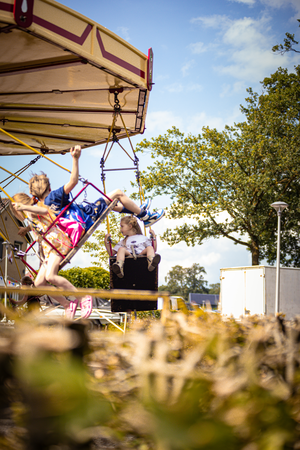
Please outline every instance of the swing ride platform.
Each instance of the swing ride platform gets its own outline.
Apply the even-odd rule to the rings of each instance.
[[[89,329],[91,330],[105,326],[110,324],[117,328],[121,331],[125,333],[127,320],[127,313],[125,312],[114,313],[109,310],[102,310],[97,308],[93,308],[91,315],[86,319],[89,324]],[[47,308],[45,311],[45,316],[51,318],[64,319],[65,313],[64,308],[60,307],[55,308]],[[75,314],[74,319],[76,321],[81,319],[81,314],[78,308]]]
[[[117,299],[120,300],[121,297],[124,304],[129,300],[137,300],[141,302],[156,301],[159,299],[158,298],[162,299],[163,305],[161,313],[161,320],[164,324],[169,317],[171,298],[169,292],[160,291],[132,290],[127,290],[115,289],[108,291],[109,290],[104,290],[85,288],[79,288],[75,294],[82,297],[88,295],[105,299]],[[2,287],[0,285],[0,296],[6,293],[21,295],[27,294],[39,296],[44,295],[50,295],[48,296],[56,295],[73,296],[75,291],[56,288],[48,286],[49,287],[30,288],[23,286],[18,288],[10,286]],[[123,329],[117,325],[114,319],[115,315],[111,317],[109,313],[103,311],[98,308],[94,308],[92,314],[94,314],[96,318],[105,320],[118,328],[125,333],[127,315],[125,315],[125,319]]]
[[[119,105],[122,109],[123,121],[120,117],[116,120],[115,127],[118,131],[118,139],[143,133],[145,128],[145,120],[152,82],[153,55],[151,48],[146,55],[103,26],[53,0],[0,0],[0,120],[3,130],[43,153],[52,154],[63,154],[78,143],[83,149],[103,143],[112,138],[110,129],[114,107],[114,93],[118,94]],[[5,133],[0,138],[0,155],[15,155],[29,154],[33,153]]]
[[[106,28],[90,19],[53,0],[0,0],[0,155],[39,155],[23,168],[13,173],[0,167],[14,178],[26,183],[20,176],[33,163],[43,157],[67,172],[72,172],[49,158],[53,154],[63,155],[76,145],[80,145],[84,153],[84,149],[101,144],[107,144],[100,162],[103,192],[96,189],[107,198],[105,184],[106,173],[115,170],[135,170],[141,203],[145,200],[140,178],[139,163],[130,140],[132,136],[144,133],[145,121],[152,83],[153,65],[153,53],[151,48],[146,55]],[[114,308],[118,311],[130,309],[134,303],[128,303],[129,298],[144,305],[133,309],[156,309],[158,282],[158,269],[150,276],[146,267],[136,272],[140,280],[149,279],[149,285],[144,283],[138,286],[134,280],[127,286],[120,286],[117,297],[108,297],[115,300]],[[115,142],[123,149],[131,161],[133,167],[106,169],[105,164]],[[111,201],[106,211],[85,234],[77,245],[63,258],[60,268],[66,265],[102,222],[106,219],[116,202]],[[130,141],[133,157],[128,153],[118,141],[126,138]],[[155,295],[146,301],[142,294],[138,294],[142,288],[147,292],[155,291]],[[9,242],[9,235],[0,230],[0,237]],[[120,280],[111,282],[112,295]],[[0,185],[0,190],[12,201],[6,191]],[[91,183],[80,177],[85,187]],[[44,233],[41,238],[48,240]]]

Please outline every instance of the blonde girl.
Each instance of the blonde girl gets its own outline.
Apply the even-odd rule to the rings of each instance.
[[[54,225],[47,234],[46,238],[56,249],[52,248],[40,235],[38,231],[44,232],[53,221],[52,215],[43,204],[38,204],[33,206],[33,201],[26,193],[19,193],[12,197],[14,201],[11,205],[11,209],[17,219],[23,221],[24,217],[20,212],[25,211],[32,222],[32,228],[35,239],[39,242],[42,247],[45,258],[34,282],[35,287],[39,287],[46,286],[50,283],[62,289],[76,291],[76,288],[65,278],[58,275],[59,265],[63,258],[57,253],[56,248],[63,256],[72,248],[72,244],[70,238],[62,232],[58,226]],[[78,300],[70,301],[62,296],[53,296],[65,309],[66,318],[71,319],[74,317],[78,304]],[[81,314],[82,318],[87,318],[90,314],[92,310],[92,297],[86,296],[81,302]]]
[[[120,278],[124,278],[124,272],[123,268],[124,266],[125,256],[134,255],[146,255],[148,262],[148,270],[153,271],[158,265],[161,259],[160,255],[155,253],[157,249],[157,243],[155,234],[152,229],[150,232],[154,241],[154,249],[150,238],[144,236],[138,223],[136,218],[132,216],[124,216],[120,222],[120,230],[124,237],[113,249],[113,255],[117,255],[116,261],[112,266],[112,271]],[[106,234],[105,239],[105,245],[108,252],[110,254],[109,240],[110,234]]]

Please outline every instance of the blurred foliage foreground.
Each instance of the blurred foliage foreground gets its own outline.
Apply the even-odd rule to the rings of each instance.
[[[272,450],[300,448],[300,358],[299,351],[300,325],[298,321],[286,322],[280,318],[251,318],[240,321],[223,320],[217,314],[199,312],[185,317],[181,312],[170,314],[165,324],[153,319],[133,324],[125,337],[117,332],[87,332],[87,326],[76,322],[66,325],[39,321],[30,315],[16,323],[14,328],[0,325],[0,449],[14,450],[124,449],[187,450],[194,449],[217,450]]]

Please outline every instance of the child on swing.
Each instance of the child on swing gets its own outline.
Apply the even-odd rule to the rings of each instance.
[[[78,145],[70,150],[73,161],[72,169],[70,179],[68,183],[58,189],[51,191],[50,182],[45,174],[35,175],[30,179],[29,184],[30,193],[34,196],[35,201],[40,201],[52,212],[57,216],[70,202],[69,195],[78,182],[79,178],[79,158],[81,154],[81,147]],[[76,246],[80,238],[93,224],[108,206],[109,200],[102,197],[94,203],[86,205],[77,205],[73,203],[68,208],[58,222],[63,231],[69,235],[74,246]],[[119,189],[116,189],[107,195],[111,200],[118,199],[120,203],[114,209],[114,211],[133,214],[144,222],[145,227],[148,227],[160,220],[164,215],[163,209],[153,213],[149,212],[150,200],[147,200],[139,207]]]
[[[65,234],[61,230],[56,224],[51,228],[46,237],[47,239],[55,248],[54,248],[39,235],[36,230],[45,231],[53,220],[47,208],[37,205],[33,205],[32,199],[26,193],[19,193],[12,197],[14,201],[10,206],[16,218],[22,221],[24,218],[20,211],[25,211],[33,224],[33,231],[36,239],[40,242],[44,255],[44,260],[40,268],[34,283],[35,287],[39,287],[46,286],[50,283],[65,290],[73,290],[75,295],[77,289],[66,279],[58,275],[59,265],[63,258],[55,249],[57,249],[63,256],[73,247],[70,238]],[[78,304],[80,300],[81,312],[82,319],[88,318],[92,311],[92,297],[88,296],[69,301],[64,296],[53,296],[65,309],[65,315],[67,319],[73,320]]]
[[[157,249],[157,245],[156,236],[153,230],[150,230],[151,235],[154,242],[154,249],[152,245],[151,239],[144,235],[143,234],[136,218],[132,216],[124,216],[120,222],[120,230],[124,237],[119,243],[114,246],[113,250],[113,255],[117,255],[116,261],[112,266],[112,271],[120,278],[124,278],[124,271],[123,269],[125,260],[125,256],[132,255],[146,255],[148,262],[148,270],[153,271],[158,265],[161,259],[160,255],[155,253]],[[107,251],[110,256],[110,249],[109,240],[110,234],[105,234],[105,246]]]

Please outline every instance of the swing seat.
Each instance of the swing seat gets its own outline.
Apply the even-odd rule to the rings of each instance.
[[[82,237],[78,243],[76,247],[72,248],[69,252],[61,262],[59,268],[60,271],[67,263],[69,263],[72,258],[89,238],[99,226],[106,218],[116,205],[117,205],[118,201],[117,199],[114,199],[108,206],[104,211],[94,223]]]
[[[112,271],[111,266],[116,261],[116,257],[110,257],[110,289],[144,290],[158,291],[158,267],[151,272],[148,269],[148,262],[146,256],[142,255],[143,256],[138,256],[136,260],[131,256],[125,258],[124,269],[124,277],[120,278]],[[118,299],[111,299],[111,312],[123,312],[128,310],[147,311],[157,310],[157,301],[146,301]]]

